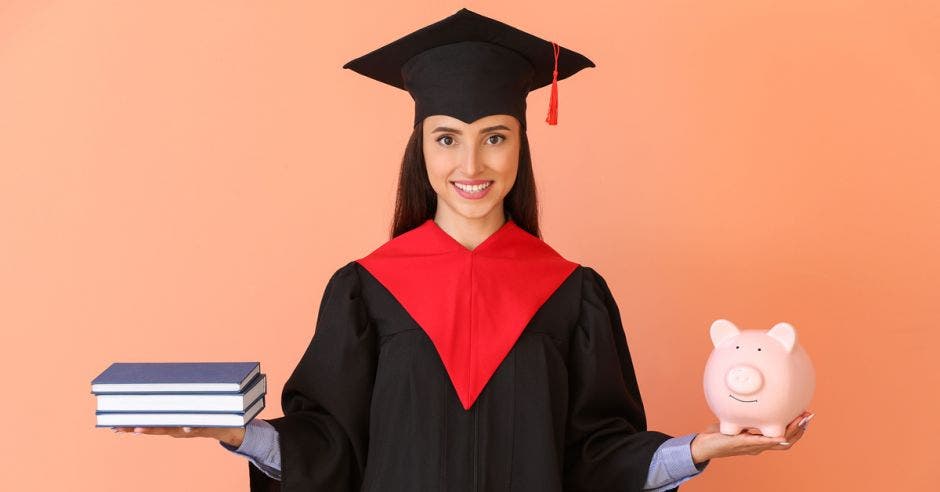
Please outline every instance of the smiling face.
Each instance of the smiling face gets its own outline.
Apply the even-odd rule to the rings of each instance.
[[[513,186],[518,168],[520,149],[520,126],[515,117],[507,115],[489,115],[468,124],[456,118],[444,115],[432,115],[424,119],[423,126],[423,151],[430,183],[438,197],[438,214],[455,214],[468,219],[483,219],[496,214],[503,215],[503,200]]]

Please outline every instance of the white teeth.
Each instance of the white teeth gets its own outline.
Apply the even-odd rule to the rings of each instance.
[[[493,182],[490,182],[480,185],[469,186],[454,182],[456,183],[453,184],[462,190],[469,192],[477,192],[488,187]]]

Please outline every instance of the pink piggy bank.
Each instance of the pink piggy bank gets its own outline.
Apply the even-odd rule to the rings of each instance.
[[[787,424],[804,411],[811,400],[815,387],[815,373],[809,357],[797,341],[795,329],[788,323],[778,323],[769,330],[740,330],[728,320],[720,319],[711,323],[710,334],[714,348],[706,364],[704,376],[704,389],[708,406],[720,421],[720,433],[728,435],[736,435],[746,428],[757,428],[766,437],[779,437],[784,435]]]

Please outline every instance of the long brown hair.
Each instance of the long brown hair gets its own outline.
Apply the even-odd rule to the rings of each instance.
[[[394,215],[390,234],[393,238],[423,224],[427,220],[435,216],[437,204],[437,196],[429,181],[423,151],[423,121],[416,124],[407,144],[402,161],[397,191]],[[538,220],[538,209],[536,188],[532,166],[530,150],[525,129],[520,128],[520,153],[516,180],[503,201],[504,212],[521,228],[534,236],[541,238]]]

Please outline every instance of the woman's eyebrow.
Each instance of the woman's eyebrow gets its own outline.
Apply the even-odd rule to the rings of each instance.
[[[495,125],[481,129],[480,133],[486,133],[491,131],[500,130],[512,131],[504,125]],[[447,127],[437,127],[430,133],[443,132],[447,132],[459,134],[463,133],[459,130]]]

